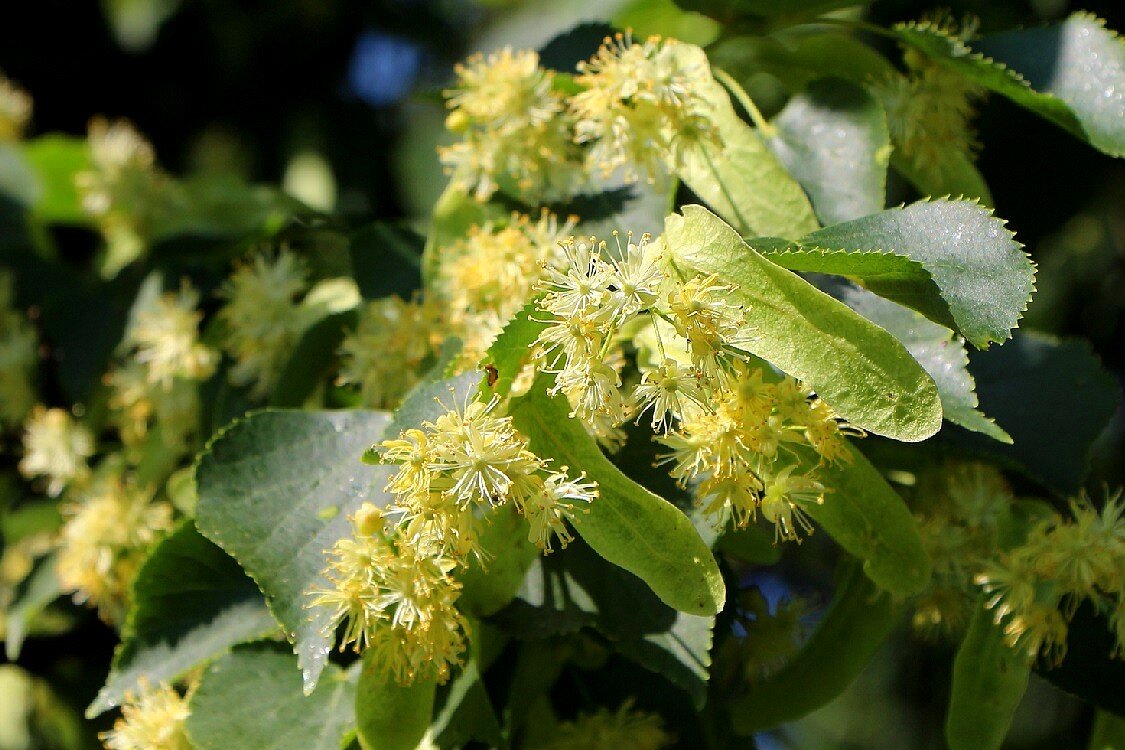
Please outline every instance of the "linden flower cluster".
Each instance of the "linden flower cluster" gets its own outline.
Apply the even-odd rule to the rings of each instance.
[[[919,473],[913,494],[915,515],[924,547],[933,564],[933,576],[930,588],[915,600],[913,622],[915,629],[924,634],[959,633],[967,624],[978,593],[973,586],[973,577],[998,554],[1000,546],[1001,529],[1010,522],[1010,509],[1016,498],[1000,472],[988,465],[976,463],[948,462]]]
[[[566,467],[556,472],[547,471],[547,462],[528,450],[527,439],[516,430],[510,418],[493,415],[499,401],[495,397],[488,403],[470,401],[415,429],[404,430],[398,438],[382,441],[383,462],[400,465],[386,487],[395,497],[390,512],[397,517],[406,537],[416,544],[462,561],[479,552],[475,527],[480,512],[509,502],[529,523],[529,540],[549,553],[555,538],[564,546],[573,539],[565,523],[580,507],[596,499],[596,484],[568,477]]]
[[[545,267],[557,267],[563,264],[558,242],[571,232],[578,219],[571,217],[560,226],[557,217],[544,209],[537,223],[523,215],[514,212],[505,226],[488,225],[471,227],[466,236],[442,248],[442,264],[433,285],[433,292],[443,301],[447,312],[449,332],[462,338],[466,351],[480,357],[506,321],[510,320],[530,296]]]
[[[1054,515],[1041,520],[1032,528],[1025,542],[987,565],[974,579],[989,597],[985,605],[993,610],[996,624],[1003,628],[1005,643],[1033,659],[1039,656],[1058,664],[1066,652],[1067,622],[1083,600],[1091,602],[1098,610],[1109,613],[1119,653],[1125,653],[1125,506],[1120,491],[1107,499],[1100,513],[1086,498],[1070,502],[1071,518]]]
[[[24,315],[14,308],[14,296],[11,276],[0,271],[0,429],[20,425],[36,401],[34,382],[38,344],[36,334]]]
[[[184,280],[178,292],[160,293],[156,286],[144,289],[139,296],[121,350],[125,360],[105,378],[111,390],[110,403],[123,443],[130,448],[138,448],[154,424],[160,426],[162,441],[177,450],[183,449],[196,421],[198,400],[197,383],[209,377],[217,365],[218,353],[199,342],[199,325],[203,314],[197,309],[200,294]]]
[[[154,205],[153,195],[159,193],[165,181],[156,166],[154,152],[150,143],[125,119],[110,123],[103,118],[95,118],[89,123],[88,138],[92,169],[75,175],[75,183],[80,195],[83,209],[96,221],[107,243],[107,257],[104,269],[109,276],[142,255],[146,245],[150,218],[144,215],[143,208]]]
[[[55,498],[73,482],[85,480],[89,473],[87,459],[94,454],[94,437],[86,427],[74,420],[68,412],[62,409],[36,406],[27,419],[23,441],[24,455],[18,466],[20,473],[28,479],[42,477],[47,479],[47,494]]]
[[[593,713],[581,713],[574,722],[562,722],[554,730],[554,735],[549,742],[534,746],[539,750],[562,750],[566,748],[587,748],[591,750],[659,750],[673,745],[674,737],[665,730],[659,715],[633,709],[633,699],[628,699],[615,710],[601,708]]]
[[[679,163],[682,145],[688,141],[714,137],[695,89],[696,82],[710,78],[710,72],[702,58],[694,61],[688,54],[693,46],[655,36],[636,44],[628,34],[607,39],[591,60],[580,63],[576,83],[586,89],[570,98],[570,109],[577,121],[576,141],[588,145],[587,166],[608,175],[621,168],[629,181],[644,175],[651,181]]]
[[[16,141],[20,139],[32,113],[32,101],[29,95],[9,80],[4,74],[0,71],[0,142],[9,141]]]
[[[985,90],[962,75],[950,70],[915,50],[909,49],[904,52],[905,74],[893,73],[887,79],[877,82],[874,88],[884,104],[892,137],[902,155],[913,163],[916,169],[940,176],[945,154],[952,150],[971,158],[977,146],[971,122],[975,114],[975,102],[985,97]],[[917,26],[934,30],[952,39],[967,52],[964,43],[976,33],[976,19],[968,19],[961,28],[948,17],[920,21]]]
[[[172,527],[172,508],[168,503],[152,500],[153,489],[139,486],[118,472],[111,471],[95,480],[90,489],[65,511],[67,520],[60,533],[56,568],[61,588],[74,594],[75,601],[97,607],[102,618],[109,622],[119,622],[127,607],[131,583],[149,547]]]
[[[735,289],[713,276],[697,276],[684,280],[663,268],[657,243],[646,235],[634,244],[631,234],[623,247],[619,237],[615,253],[595,237],[562,243],[568,263],[565,269],[549,269],[539,287],[544,293],[537,305],[551,317],[536,343],[537,369],[555,377],[550,393],[565,393],[572,407],[572,416],[583,420],[595,434],[612,441],[616,425],[651,410],[651,425],[671,452],[666,457],[672,476],[685,486],[690,485],[707,513],[731,513],[739,526],[756,518],[758,510],[775,525],[777,538],[796,540],[812,529],[800,505],[821,502],[825,488],[815,479],[815,467],[802,470],[811,455],[828,462],[850,460],[844,434],[861,434],[839,421],[828,407],[793,378],[776,378],[735,348],[745,337],[742,309],[731,301]],[[650,327],[656,364],[637,358],[642,380],[626,394],[613,356],[615,337],[636,319]]]
[[[417,298],[408,302],[396,295],[371,301],[363,309],[357,328],[347,333],[340,346],[341,364],[339,381],[344,384],[358,385],[363,403],[370,408],[392,409],[398,406],[403,398],[418,381],[429,363],[435,362],[446,328],[445,317],[447,312],[441,303],[427,299]]]
[[[561,199],[571,194],[582,177],[572,133],[573,123],[568,116],[564,99],[555,89],[554,73],[540,67],[538,55],[532,51],[515,52],[507,48],[484,57],[478,53],[456,67],[457,85],[446,93],[450,110],[446,127],[464,136],[461,142],[439,150],[440,157],[455,184],[484,202],[502,187],[535,203]]]
[[[374,649],[375,661],[403,685],[423,677],[445,682],[453,665],[459,664],[468,624],[455,605],[462,586],[450,575],[457,562],[439,554],[425,554],[402,528],[387,530],[382,512],[367,502],[353,517],[354,536],[341,538],[328,553],[329,561],[326,576],[332,586],[313,591],[309,607],[323,607],[330,613],[324,631],[330,638],[341,623],[345,625],[340,650],[352,644],[357,652]]]
[[[138,695],[129,695],[112,730],[99,736],[108,750],[191,750],[192,746],[185,731],[185,724],[190,712],[186,698],[168,685],[144,690]]]
[[[292,348],[314,320],[310,312],[297,301],[308,288],[307,271],[299,258],[283,247],[276,254],[260,253],[237,267],[219,293],[228,301],[217,315],[224,326],[223,349],[236,361],[230,373],[230,381],[236,385],[251,385],[251,398],[262,399],[272,390],[283,366],[292,352]]]

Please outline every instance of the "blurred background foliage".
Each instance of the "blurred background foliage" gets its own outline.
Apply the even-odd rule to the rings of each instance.
[[[604,22],[707,44],[719,34],[713,20],[679,10],[670,0],[371,0],[247,0],[237,3],[214,0],[40,0],[11,8],[0,28],[0,70],[35,97],[31,136],[55,132],[81,136],[94,114],[128,118],[153,142],[158,160],[170,174],[230,177],[279,186],[311,207],[358,225],[373,218],[403,219],[421,227],[445,182],[434,148],[444,136],[441,90],[452,78],[452,65],[472,52],[505,46],[538,48],[579,22]],[[981,170],[988,180],[998,214],[1006,218],[1039,266],[1038,291],[1022,327],[1086,338],[1121,383],[1125,366],[1125,166],[998,96],[984,103],[978,120]],[[897,639],[889,642],[855,685],[836,701],[806,719],[757,740],[762,748],[940,748],[951,652],[947,646],[920,646]],[[115,636],[90,613],[63,606],[58,616],[88,619],[62,639],[30,642],[18,667],[0,664],[0,748],[97,746],[93,728],[77,718],[104,675]],[[1093,714],[1089,708],[1034,676],[1006,746],[1013,748],[1083,748]],[[979,15],[982,33],[1061,19],[1074,10],[1090,10],[1116,29],[1125,28],[1125,5],[1118,0],[960,0],[940,3],[955,15]],[[1096,448],[1089,488],[1125,483],[1122,460],[1125,420],[1120,409]],[[881,0],[865,10],[842,11],[882,25],[917,18],[935,5],[927,0]],[[86,229],[58,228],[66,261],[92,264],[99,237]],[[786,94],[780,82],[763,73],[744,82],[767,115],[780,110]],[[775,600],[786,592],[781,582],[764,576],[758,583]],[[907,184],[890,185],[890,203],[914,199]],[[873,37],[865,40],[898,61],[893,42]],[[583,47],[571,59],[593,52]]]

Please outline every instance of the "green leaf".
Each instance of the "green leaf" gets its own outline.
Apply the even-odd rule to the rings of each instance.
[[[434,715],[429,729],[437,747],[460,747],[475,739],[485,743],[490,747],[497,747],[503,744],[502,730],[480,673],[478,658],[474,656],[466,662],[457,675],[448,684],[438,687],[434,701]],[[477,624],[474,628],[474,642],[478,628],[484,627]]]
[[[619,568],[607,565],[583,541],[575,541],[564,550],[536,560],[528,571],[515,601],[491,620],[519,638],[537,640],[557,634],[574,632],[583,627],[593,627],[608,639],[613,649],[648,669],[664,676],[691,696],[698,709],[706,700],[714,617],[704,617],[678,612],[661,602],[641,579]]]
[[[600,556],[639,577],[669,606],[689,614],[710,615],[722,609],[726,594],[722,577],[710,550],[685,515],[671,504],[630,480],[602,454],[596,443],[577,420],[569,418],[569,409],[563,397],[547,397],[545,379],[540,377],[526,395],[512,401],[509,410],[516,426],[529,440],[531,450],[541,457],[551,459],[556,467],[566,466],[583,471],[599,486],[599,498],[590,504],[588,512],[577,514],[573,522],[575,529]]]
[[[514,380],[523,364],[530,358],[532,348],[540,332],[546,328],[548,324],[537,321],[532,317],[537,309],[536,301],[527,304],[504,328],[490,347],[484,360],[485,367],[489,365],[495,368],[496,381],[490,385],[486,378],[482,384],[482,390],[502,398],[507,396]]]
[[[1117,716],[1105,710],[1097,710],[1095,717],[1087,750],[1125,750],[1125,717]]]
[[[949,708],[944,731],[951,750],[999,750],[1011,724],[1014,713],[1027,687],[1030,669],[1026,655],[1005,645],[1001,630],[993,621],[993,613],[980,602],[976,607],[954,661]]]
[[[828,273],[858,277],[871,291],[917,310],[938,323],[954,328],[980,349],[1010,337],[1034,290],[1034,267],[1014,236],[990,210],[972,202],[940,199],[915,203],[816,231],[779,250],[775,245],[766,257],[792,270]]]
[[[14,661],[18,658],[24,641],[35,619],[47,606],[62,594],[56,574],[56,558],[54,554],[48,554],[35,560],[30,572],[17,586],[5,613],[5,655],[8,660]]]
[[[329,614],[321,609],[307,609],[309,591],[330,585],[324,575],[325,553],[337,540],[352,533],[348,519],[364,501],[384,506],[390,498],[382,491],[392,467],[367,467],[359,460],[365,449],[382,436],[390,417],[383,412],[308,412],[262,411],[232,424],[212,441],[199,460],[197,470],[197,524],[201,532],[235,558],[266,595],[268,605],[294,645],[306,690],[312,690],[324,666],[334,633],[326,632]]]
[[[1017,104],[1053,122],[1111,156],[1125,156],[1125,47],[1115,33],[1106,29],[1103,21],[1085,13],[1076,13],[1060,24],[1038,29],[1010,32],[973,43],[973,48],[930,25],[914,24],[899,25],[894,30],[901,40],[977,83],[1010,99]]]
[[[36,175],[37,193],[33,208],[34,214],[48,223],[85,224],[90,222],[89,215],[83,210],[75,182],[75,175],[91,168],[91,156],[85,139],[59,134],[47,134],[24,143],[23,154]]]
[[[890,633],[897,618],[889,595],[878,592],[853,564],[845,570],[829,608],[801,650],[780,670],[760,683],[755,683],[746,694],[732,701],[729,707],[733,729],[740,735],[749,735],[791,721],[827,704],[852,683]]]
[[[395,223],[379,221],[361,229],[352,235],[349,245],[353,276],[364,299],[369,300],[396,294],[406,299],[421,286],[420,266],[424,243],[423,239],[406,227]]]
[[[1085,341],[1061,339],[1037,333],[1022,333],[1004,346],[970,355],[970,370],[975,377],[980,405],[1012,438],[1013,445],[1002,445],[977,435],[954,430],[946,437],[975,460],[985,456],[995,459],[1061,494],[1073,494],[1081,489],[1088,470],[1091,447],[1113,415],[1120,396],[1120,388],[1114,377],[1108,373]]]
[[[836,9],[866,4],[860,0],[677,0],[677,4],[686,9],[698,11],[726,23],[744,22],[759,19],[771,19],[791,23],[812,19],[823,14]]]
[[[764,235],[791,237],[799,236],[815,229],[819,225],[804,191],[770,151],[759,134],[737,116],[724,87],[709,77],[701,77],[696,83],[696,90],[701,98],[700,113],[713,125],[720,144],[707,139],[685,143],[682,161],[676,173],[685,184],[742,234],[747,236]],[[707,70],[708,62],[700,49],[684,45],[680,54],[684,66]]]
[[[937,152],[938,163],[929,169],[921,169],[910,159],[905,157],[897,150],[891,154],[891,166],[918,190],[923,196],[932,197],[948,196],[970,200],[975,200],[985,206],[992,206],[994,202],[987,183],[970,156],[958,150],[952,149],[942,149]]]
[[[806,91],[791,98],[774,122],[778,134],[769,141],[769,146],[808,194],[821,223],[828,225],[861,217],[879,211],[884,207],[887,169],[891,152],[889,132],[883,107],[866,89],[842,79],[826,78],[812,82]]]
[[[295,658],[283,644],[261,642],[239,646],[209,667],[191,697],[186,729],[193,746],[199,750],[230,750],[234,748],[268,748],[272,750],[339,750],[344,733],[355,723],[354,703],[356,690],[354,682],[335,665],[328,665],[325,676],[311,694],[304,696]]]
[[[968,369],[969,359],[963,340],[950,330],[927,319],[922,315],[853,285],[842,283],[825,290],[857,312],[886,330],[899,340],[935,381],[941,399],[943,415],[946,420],[1004,443],[1012,443],[1011,437],[993,421],[979,411],[974,379]]]
[[[859,86],[886,79],[897,74],[895,67],[887,58],[863,42],[847,34],[831,31],[814,31],[807,27],[781,30],[768,36],[740,35],[722,39],[707,50],[712,64],[731,73],[738,81],[747,82],[762,73],[775,77],[790,93],[803,92],[813,80],[828,76],[843,78]]]
[[[664,236],[675,261],[703,273],[714,273],[739,286],[735,296],[744,306],[745,323],[753,339],[743,347],[812,387],[838,414],[861,428],[902,441],[915,442],[933,435],[941,425],[941,406],[934,382],[894,337],[792,273],[768,261],[748,246],[731,227],[702,207],[689,205],[678,215],[668,216]]]
[[[363,750],[415,750],[425,735],[430,724],[433,711],[436,683],[431,680],[416,680],[409,686],[400,685],[381,668],[375,656],[375,650],[369,650],[364,657],[355,695],[355,710],[359,743]]]
[[[845,550],[863,561],[863,569],[869,578],[881,587],[897,595],[911,595],[919,592],[928,584],[931,573],[931,563],[923,547],[914,518],[904,501],[863,454],[849,443],[850,461],[817,466],[818,479],[828,488],[823,504],[802,505],[803,509]],[[820,459],[810,451],[804,460],[810,467]]]
[[[1065,660],[1057,666],[1040,662],[1035,665],[1036,672],[1057,687],[1103,710],[1111,711],[1120,716],[1125,716],[1125,692],[1119,688],[1125,683],[1125,661],[1113,655],[1118,644],[1108,613],[1099,613],[1089,601],[1084,601],[1068,623]]]
[[[270,398],[270,406],[280,408],[300,408],[315,393],[318,386],[326,382],[336,360],[336,353],[348,329],[355,327],[358,315],[354,309],[328,315],[312,325],[300,338],[282,369]]]
[[[86,712],[90,718],[122,703],[129,692],[137,690],[144,683],[155,685],[174,682],[191,669],[223,653],[236,644],[263,636],[278,629],[257,586],[228,555],[201,535],[189,521],[155,547],[138,572],[133,585],[133,603],[122,632],[122,645],[117,649],[107,682]]]

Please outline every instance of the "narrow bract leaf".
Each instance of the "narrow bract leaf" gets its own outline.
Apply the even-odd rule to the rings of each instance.
[[[197,523],[200,531],[234,557],[264,592],[271,611],[283,627],[297,654],[306,691],[315,686],[333,642],[326,610],[307,608],[310,590],[330,586],[323,574],[326,563],[325,552],[339,539],[352,533],[348,518],[366,501],[382,507],[391,499],[382,491],[392,467],[367,467],[359,460],[365,449],[382,438],[390,416],[379,411],[314,412],[263,411],[234,423],[211,442],[197,466]]]
[[[1004,443],[1012,443],[1011,437],[993,421],[979,410],[974,378],[968,369],[969,359],[963,340],[947,328],[926,319],[923,315],[845,282],[825,289],[850,307],[895,336],[934,379],[941,399],[944,419],[972,431],[980,433]]]
[[[192,523],[185,523],[155,547],[140,569],[133,585],[133,603],[122,633],[122,644],[116,652],[110,675],[86,715],[93,716],[121,704],[130,692],[135,692],[143,685],[171,684],[189,670],[217,656],[236,644],[265,635],[278,628],[257,586],[225,552],[200,535]]]
[[[729,711],[733,728],[739,735],[749,735],[801,717],[826,704],[841,693],[859,674],[892,630],[896,619],[889,595],[878,593],[854,564],[843,574],[832,603],[815,630],[801,649],[780,671],[751,687],[745,695],[731,702]]]
[[[738,286],[735,296],[743,305],[748,340],[740,345],[812,387],[839,415],[867,431],[908,442],[922,441],[941,428],[941,405],[934,382],[893,336],[792,273],[768,261],[748,246],[729,225],[702,207],[690,205],[667,219],[664,237],[676,263],[704,273],[713,273]]]
[[[338,750],[345,733],[355,723],[354,698],[356,690],[354,680],[334,665],[328,665],[324,678],[310,695],[304,695],[295,659],[283,644],[262,642],[237,647],[208,668],[191,697],[186,728],[193,747],[199,750],[232,750],[236,748],[258,748],[274,750]]]
[[[760,135],[737,115],[725,89],[713,79],[701,76],[692,88],[702,99],[701,112],[715,130],[720,145],[706,138],[685,144],[682,162],[675,172],[687,186],[744,235],[795,237],[813,230],[818,224],[808,199],[799,185],[769,150]],[[682,45],[683,66],[707,68],[707,59],[698,48]]]
[[[814,81],[806,91],[793,97],[773,122],[778,134],[769,141],[769,146],[809,195],[820,221],[827,225],[858,218],[881,210],[884,206],[887,169],[891,152],[889,131],[883,107],[865,88],[841,79],[827,78]]]
[[[661,600],[675,609],[695,615],[711,615],[721,610],[725,599],[725,585],[712,553],[684,514],[672,505],[629,479],[602,454],[596,443],[577,420],[569,418],[569,409],[564,398],[546,396],[547,381],[541,376],[527,394],[512,401],[509,411],[517,428],[529,438],[531,451],[544,458],[551,459],[554,467],[569,467],[572,472],[584,471],[599,486],[599,497],[589,505],[588,512],[578,512],[573,521],[574,528],[600,556],[641,578]]]
[[[425,735],[432,717],[436,684],[431,680],[416,680],[411,685],[401,686],[381,668],[373,649],[365,654],[355,694],[355,708],[358,743],[363,750],[415,750]]]
[[[951,750],[999,750],[1011,724],[1014,713],[1026,689],[1030,673],[1030,665],[1025,654],[1005,645],[1000,627],[993,622],[993,613],[978,602],[969,624],[968,630],[954,660],[949,709],[946,720],[945,733]]]
[[[822,504],[809,504],[801,506],[842,548],[863,561],[863,569],[867,576],[880,587],[899,595],[911,595],[919,592],[928,584],[931,574],[931,563],[923,547],[914,517],[905,503],[864,455],[850,444],[850,460],[817,466],[818,479],[828,488]],[[803,457],[807,466],[817,464],[818,457],[810,452]]]

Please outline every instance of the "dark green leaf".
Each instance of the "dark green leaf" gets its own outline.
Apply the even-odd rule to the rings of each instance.
[[[902,40],[981,85],[1048,119],[1110,155],[1125,155],[1125,47],[1114,33],[1105,28],[1104,22],[1086,13],[1076,13],[1060,24],[1040,29],[1010,32],[975,43],[971,47],[930,25],[909,24],[896,27],[895,31]]]
[[[968,630],[954,660],[950,700],[945,729],[946,738],[952,750],[998,750],[1003,742],[1015,711],[1026,689],[1030,673],[1030,666],[1025,654],[1005,645],[1001,628],[993,623],[993,613],[978,602],[969,624]]]
[[[970,371],[975,377],[981,409],[1012,437],[1014,445],[1005,446],[979,436],[954,430],[948,438],[972,457],[990,456],[1027,475],[1060,494],[1071,494],[1080,490],[1088,470],[1090,448],[1113,414],[1120,394],[1117,382],[1103,367],[1088,345],[1079,340],[1060,340],[1043,334],[1023,333],[1002,347],[970,355]]]
[[[25,638],[31,628],[35,618],[52,602],[61,595],[60,585],[55,573],[56,559],[55,554],[49,554],[35,560],[32,569],[16,588],[5,613],[6,626],[5,643],[5,656],[13,662],[19,655]]]
[[[550,398],[546,394],[547,383],[540,377],[525,396],[513,400],[509,410],[516,426],[529,440],[531,450],[541,457],[551,459],[555,466],[584,471],[599,487],[599,498],[590,504],[588,512],[578,513],[573,521],[574,528],[599,555],[639,577],[669,606],[691,614],[708,615],[721,611],[725,597],[723,580],[710,550],[681,511],[629,479],[602,454],[596,443],[577,420],[569,418],[569,409],[563,397]]]
[[[405,299],[409,299],[412,292],[421,286],[420,269],[424,240],[408,228],[391,222],[377,222],[358,231],[352,236],[349,247],[354,278],[364,299],[369,300],[396,294]]]
[[[209,667],[192,695],[186,729],[194,747],[200,750],[232,750],[236,748],[280,750],[339,750],[344,733],[355,723],[354,703],[356,688],[352,680],[334,665],[329,665],[324,678],[310,695],[304,696],[295,658],[283,644],[263,642],[239,646]]]
[[[337,350],[348,329],[356,327],[357,314],[354,309],[329,315],[311,326],[300,338],[282,369],[270,398],[270,406],[281,408],[300,408],[316,391],[317,387],[326,382],[334,364]]]
[[[200,530],[239,562],[264,592],[271,610],[295,647],[306,690],[311,690],[324,666],[334,633],[328,632],[327,611],[307,609],[309,591],[330,585],[324,576],[325,552],[339,539],[352,533],[348,518],[364,501],[384,506],[390,498],[382,492],[391,468],[364,466],[359,459],[367,447],[382,437],[390,417],[381,412],[305,412],[263,411],[236,422],[217,436],[199,459],[197,471],[197,523]]]
[[[980,349],[1010,337],[1034,290],[1034,268],[1014,236],[991,211],[973,202],[942,200],[915,203],[819,230],[783,247],[763,243],[769,250],[767,257],[791,270],[820,272],[857,277],[873,292],[919,311],[936,322],[955,328]]]
[[[803,92],[812,81],[828,76],[846,79],[857,85],[865,85],[897,75],[894,65],[884,56],[859,40],[844,33],[803,28],[781,30],[768,36],[742,35],[722,39],[707,50],[714,65],[730,73],[739,81],[748,81],[762,72],[776,78],[790,93]]]
[[[730,702],[731,723],[738,734],[748,735],[794,720],[826,704],[842,692],[859,674],[892,630],[897,619],[888,594],[879,594],[854,564],[845,571],[829,609],[800,651],[780,671],[751,687],[745,695]]]
[[[921,169],[910,159],[902,156],[898,150],[891,154],[891,167],[914,186],[924,197],[941,197],[946,196],[978,201],[985,206],[993,206],[993,199],[987,183],[970,156],[956,149],[943,149],[937,152],[939,161],[933,168]]]
[[[778,134],[769,141],[769,146],[808,194],[821,223],[828,225],[861,217],[879,211],[884,207],[887,168],[891,152],[889,132],[883,107],[866,89],[842,79],[827,78],[814,81],[806,91],[793,97],[773,122]]]
[[[1088,602],[1082,602],[1068,626],[1065,660],[1059,666],[1037,664],[1035,668],[1038,674],[1058,687],[1102,709],[1125,717],[1125,691],[1120,690],[1125,681],[1125,661],[1112,655],[1118,645],[1109,620],[1104,614],[1098,614]]]
[[[189,670],[220,655],[236,644],[265,635],[278,628],[257,586],[230,557],[200,534],[191,523],[184,523],[171,535],[158,544],[141,567],[133,584],[133,603],[122,632],[122,641],[105,685],[87,711],[90,717],[122,704],[127,694],[145,684],[156,685],[174,682]]]
[[[611,647],[646,668],[663,675],[690,695],[699,707],[706,696],[714,618],[697,616],[675,611],[661,602],[641,580],[620,568],[606,565],[585,543],[576,541],[562,551],[534,561],[514,602],[495,616],[494,621],[520,638],[538,639],[575,631],[582,627],[593,627],[610,640]]]
[[[678,215],[668,216],[664,236],[675,262],[704,273],[714,273],[739,286],[735,296],[744,306],[744,317],[751,338],[741,346],[809,385],[841,416],[864,429],[902,441],[921,441],[935,433],[941,425],[941,408],[937,390],[932,380],[894,337],[792,273],[768,261],[748,246],[731,227],[702,207],[689,205]]]

